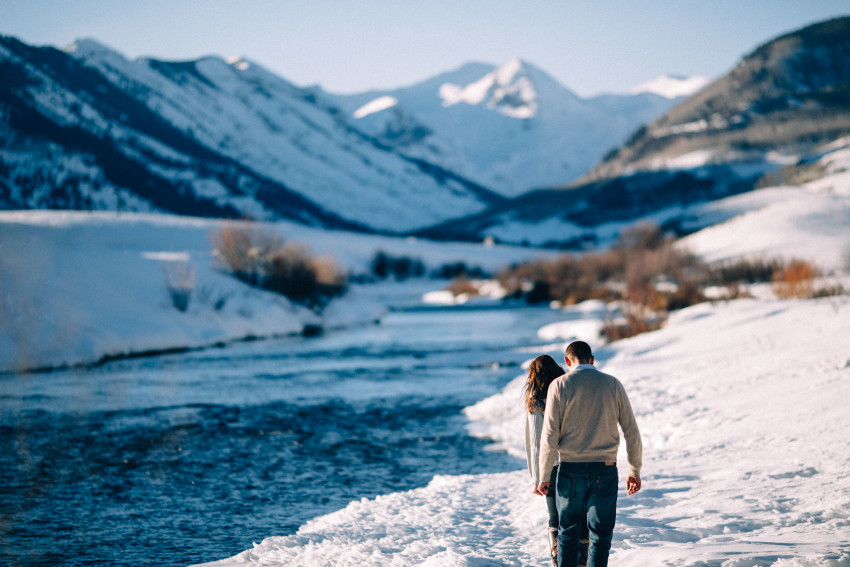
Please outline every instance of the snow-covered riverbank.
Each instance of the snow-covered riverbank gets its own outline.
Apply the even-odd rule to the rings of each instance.
[[[810,567],[850,565],[850,445],[846,435],[850,422],[846,401],[850,396],[850,302],[847,298],[806,301],[748,300],[694,306],[675,315],[664,329],[610,345],[598,351],[600,367],[620,377],[629,392],[645,443],[644,489],[633,497],[621,494],[611,564],[620,567],[644,567],[648,565],[694,565]],[[341,511],[310,521],[291,537],[270,537],[236,557],[209,564],[219,567],[248,565],[349,566],[420,565],[437,566],[546,565],[546,512],[542,498],[532,495],[527,472],[488,474],[436,478],[425,488],[352,503]],[[467,409],[475,433],[493,438],[498,448],[524,458],[522,419],[519,397],[522,375],[502,392]],[[558,356],[562,345],[550,345],[553,356]]]
[[[336,300],[320,316],[278,295],[247,286],[216,268],[211,235],[222,225],[220,221],[161,215],[39,211],[0,212],[0,372],[93,363],[108,357],[209,346],[243,339],[298,334],[308,325],[327,327],[361,324],[375,320],[399,294],[412,293],[405,286],[372,284],[352,287],[344,298]],[[421,259],[430,270],[455,261],[494,270],[504,265],[543,254],[529,249],[468,244],[438,244],[419,241],[316,230],[287,223],[264,226],[288,240],[307,244],[315,255],[331,255],[342,269],[358,274],[366,273],[377,250]],[[181,267],[193,270],[194,283],[187,311],[175,309],[168,291],[168,277]],[[443,285],[439,282],[412,282],[414,298]]]

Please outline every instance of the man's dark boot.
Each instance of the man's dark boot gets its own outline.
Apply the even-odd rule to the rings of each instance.
[[[579,561],[578,563],[579,567],[587,566],[588,557],[589,539],[581,539],[580,542],[579,557]]]
[[[557,528],[549,528],[548,535],[550,550],[552,561],[553,567],[558,567],[558,532]]]

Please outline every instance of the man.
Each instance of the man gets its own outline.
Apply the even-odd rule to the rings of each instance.
[[[587,563],[589,567],[607,567],[616,514],[618,474],[616,462],[620,439],[618,423],[626,442],[629,471],[626,486],[629,496],[641,489],[640,470],[642,459],[642,444],[639,430],[626,392],[619,380],[596,370],[590,345],[581,341],[576,341],[567,346],[564,360],[571,371],[551,383],[548,392],[540,445],[539,470],[551,470],[557,456],[560,460],[555,490],[559,519],[558,554],[560,567],[573,567],[577,565],[579,552],[579,530],[582,518],[587,518],[590,543]],[[536,493],[545,496],[549,488],[549,482],[539,482]]]

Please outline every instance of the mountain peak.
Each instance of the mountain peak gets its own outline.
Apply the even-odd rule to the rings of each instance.
[[[114,49],[92,38],[81,38],[75,40],[62,50],[78,58],[100,57],[101,58],[105,56],[115,57],[116,56],[125,59],[123,55]]]
[[[521,59],[514,57],[493,71],[486,74],[481,78],[466,85],[446,83],[440,86],[439,93],[445,107],[452,106],[459,103],[464,103],[474,106],[484,105],[503,114],[520,119],[530,118],[536,115],[538,106],[536,86],[529,76],[526,64]]]
[[[507,85],[514,81],[517,76],[521,76],[524,72],[525,64],[518,56],[510,59],[499,67],[493,72],[495,76],[497,83],[501,85]]]
[[[244,56],[234,56],[226,59],[226,63],[232,67],[240,71],[250,71],[248,70],[268,74],[272,73],[254,61]]]
[[[287,82],[279,76],[253,60],[244,56],[234,56],[226,59],[215,58],[225,63],[228,66],[240,72],[250,74],[255,77],[262,77],[269,80]]]
[[[701,76],[684,77],[672,75],[662,75],[632,88],[629,92],[634,95],[644,93],[650,93],[662,96],[669,99],[676,98],[682,96],[690,96],[705,87],[710,81],[707,77]]]

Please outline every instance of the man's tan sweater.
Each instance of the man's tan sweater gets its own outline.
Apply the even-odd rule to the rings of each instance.
[[[615,377],[600,372],[590,365],[582,364],[551,383],[548,392],[540,448],[539,471],[550,471],[558,456],[562,462],[616,462],[620,439],[618,425],[622,428],[626,444],[630,476],[639,478],[642,461],[642,441],[630,402],[623,386]]]

